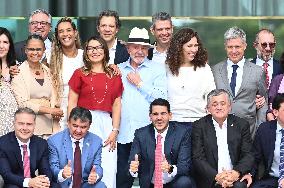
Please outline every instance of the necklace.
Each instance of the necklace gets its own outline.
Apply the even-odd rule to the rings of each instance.
[[[105,88],[104,93],[102,99],[99,100],[96,96],[94,89],[94,88],[95,87],[91,86],[92,93],[94,97],[95,102],[101,104],[104,100],[106,96],[108,88],[107,75],[103,74],[105,75]],[[93,83],[93,76],[97,74],[91,74],[91,79],[90,77],[91,85],[95,85]]]
[[[40,72],[41,68],[41,66],[39,63],[39,66],[35,67],[37,66],[31,66],[29,62],[29,64],[30,69],[33,73],[34,71],[34,74],[38,76],[42,74]]]

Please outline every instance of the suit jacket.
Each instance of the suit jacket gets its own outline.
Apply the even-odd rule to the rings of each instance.
[[[281,66],[279,62],[280,61],[273,58],[273,69],[272,78],[273,78],[278,75],[283,73],[282,67]],[[255,58],[250,61],[255,64],[256,64],[256,58]]]
[[[177,166],[177,173],[176,177],[182,175],[188,176],[190,171],[191,165],[191,139],[190,135],[191,129],[188,129],[180,125],[177,125],[177,123],[169,122],[168,132],[167,133],[164,144],[164,153],[168,163]],[[150,187],[150,184],[154,173],[155,151],[156,142],[155,135],[154,126],[151,124],[135,131],[135,137],[132,146],[129,159],[129,163],[134,160],[135,154],[139,154],[139,169],[138,174],[140,187],[146,188]]]
[[[214,187],[215,177],[218,172],[218,149],[216,133],[215,129],[213,124],[212,115],[208,115],[198,120],[193,123],[192,138],[192,156],[193,164],[196,176],[197,188],[207,188]],[[247,174],[251,170],[254,160],[253,153],[252,155],[251,148],[252,144],[249,130],[249,126],[248,122],[238,117],[230,114],[227,118],[227,140],[228,148],[232,165],[234,170],[238,171],[242,175]]]
[[[26,40],[25,40],[23,41],[22,41],[15,43],[14,48],[15,48],[16,58],[18,62],[24,62],[27,58],[25,51]]]
[[[0,138],[0,162],[1,166],[0,168],[0,172],[6,184],[18,185],[17,186],[22,188],[24,179],[23,159],[19,145],[14,132],[11,132],[1,137]],[[29,150],[30,148],[30,170],[32,178],[36,177],[35,172],[37,169],[39,175],[46,175],[52,182],[52,174],[48,162],[48,146],[46,140],[45,140],[34,135],[30,139]]]
[[[269,176],[269,172],[271,168],[273,160],[274,154],[276,136],[277,124],[277,120],[272,120],[274,121],[269,121],[261,124],[258,129],[256,133],[255,139],[253,143],[253,150],[255,158],[255,161],[253,169],[251,174],[254,176],[258,175],[258,170],[259,164],[263,164],[264,166],[264,172],[263,176],[265,177]]]
[[[244,64],[243,71],[242,82],[240,87],[238,91],[234,97],[233,95],[228,78],[227,65],[226,61],[221,62],[212,67],[212,71],[217,89],[224,89],[228,91],[230,95],[233,102],[232,105],[232,113],[248,121],[250,125],[250,131],[253,137],[255,133],[256,129],[256,122],[258,126],[259,124],[266,121],[266,112],[268,108],[267,102],[266,103],[263,107],[257,110],[255,103],[256,95],[258,94],[265,97],[267,101],[267,92],[265,80],[265,74],[260,66],[258,66],[246,60]]]
[[[54,179],[58,182],[58,173],[65,167],[70,159],[72,163],[72,170],[74,165],[72,142],[68,128],[60,132],[59,132],[52,136],[47,140],[49,148],[49,162]],[[102,140],[97,136],[89,132],[84,138],[81,158],[82,170],[82,174],[83,182],[87,182],[89,174],[94,164],[96,167],[96,172],[99,176],[100,179],[96,181],[99,182],[103,175],[103,170],[101,166]],[[60,183],[61,187],[69,187],[71,182],[71,178],[67,179],[64,182]]]
[[[124,62],[128,60],[129,59],[129,55],[127,50],[124,44],[121,44],[121,43],[118,39],[117,43],[115,55],[114,64],[116,65]]]

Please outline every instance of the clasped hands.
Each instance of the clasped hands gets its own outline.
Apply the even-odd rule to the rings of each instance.
[[[70,178],[72,177],[73,173],[71,162],[71,160],[68,160],[68,164],[66,165],[65,166],[62,173],[62,177],[65,179]],[[93,166],[88,177],[88,183],[91,184],[95,184],[97,180],[97,176],[98,178],[96,171],[95,165],[93,165]]]
[[[139,161],[138,154],[135,154],[135,158],[134,161],[131,161],[130,166],[130,170],[133,174],[134,173],[138,172],[139,165]],[[163,156],[163,160],[161,166],[162,171],[165,173],[169,173],[171,166],[167,161],[165,157],[166,156]]]
[[[38,176],[37,176],[33,178],[30,179],[28,185],[30,186],[28,187],[39,188],[48,188],[50,187],[50,183],[49,178],[45,175],[40,175]]]
[[[223,171],[217,174],[215,178],[215,181],[224,188],[231,187],[233,187],[233,183],[239,180],[240,174],[240,173],[234,170],[227,170],[223,169]],[[248,182],[247,185],[248,188],[252,182],[252,178],[250,174],[246,174],[240,179],[240,183],[241,182],[245,180]]]

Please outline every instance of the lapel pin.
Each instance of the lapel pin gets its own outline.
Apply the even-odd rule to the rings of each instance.
[[[231,127],[233,127],[233,124],[231,124]]]

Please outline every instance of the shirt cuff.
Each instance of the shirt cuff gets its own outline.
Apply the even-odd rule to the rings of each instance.
[[[138,172],[134,173],[131,171],[130,172],[130,168],[129,171],[132,177],[136,178],[137,176],[138,178]]]
[[[29,187],[29,182],[31,178],[25,178],[23,182],[23,187]]]
[[[172,173],[167,173],[169,172],[163,173],[163,178],[165,183],[168,183],[172,181],[176,175],[177,173],[177,169],[176,165],[171,165],[173,166],[173,170]]]
[[[60,183],[65,181],[67,179],[63,178],[63,169],[61,169],[58,174],[58,182],[60,182]]]

